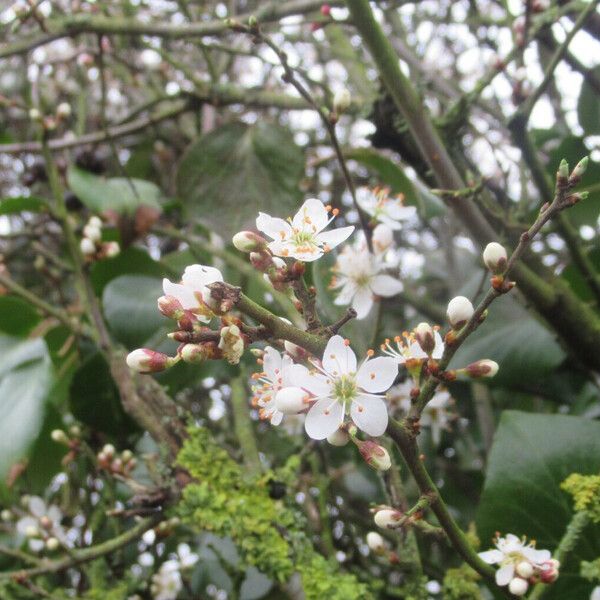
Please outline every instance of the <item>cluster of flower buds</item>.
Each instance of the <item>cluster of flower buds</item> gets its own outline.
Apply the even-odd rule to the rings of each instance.
[[[81,431],[78,425],[74,425],[69,428],[67,433],[61,429],[56,429],[51,432],[50,436],[53,441],[69,448],[69,451],[62,460],[62,464],[66,465],[72,462],[76,458],[81,446]]]
[[[127,476],[133,471],[137,463],[136,459],[130,450],[125,450],[118,455],[115,448],[112,444],[106,444],[97,455],[98,467],[112,474]]]
[[[508,586],[508,590],[515,596],[525,596],[530,586],[539,583],[551,584],[558,578],[560,565],[559,561],[552,558],[549,550],[538,550],[533,542],[527,543],[525,538],[521,539],[511,533],[501,538],[498,533],[494,541],[497,548],[479,553],[480,559],[489,564],[496,564],[500,567],[496,572],[496,583],[500,586]]]
[[[120,245],[115,241],[102,242],[102,220],[96,216],[91,216],[83,230],[83,235],[80,244],[80,250],[87,260],[92,260],[106,258],[111,258],[117,256],[120,252]]]

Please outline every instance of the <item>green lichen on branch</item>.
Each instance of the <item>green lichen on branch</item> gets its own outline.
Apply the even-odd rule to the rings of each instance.
[[[590,581],[600,583],[600,557],[592,561],[582,561],[580,567],[580,572],[582,577]]]
[[[561,484],[561,488],[571,495],[574,501],[574,507],[576,511],[586,511],[592,522],[596,523],[600,523],[600,475],[584,475],[577,473],[573,473]]]
[[[196,481],[184,488],[182,500],[177,509],[180,516],[184,521],[197,528],[213,532],[219,536],[231,538],[239,549],[243,567],[254,566],[275,580],[284,581],[290,577],[294,569],[290,555],[289,545],[278,529],[288,527],[293,524],[286,511],[281,509],[268,495],[268,489],[247,479],[240,465],[236,464],[227,453],[214,442],[209,432],[202,428],[189,429],[189,436],[178,456],[178,463],[190,473]]]
[[[482,596],[478,583],[481,579],[480,575],[476,572],[467,564],[464,564],[459,567],[447,570],[443,581],[443,596],[444,600],[479,600]]]
[[[340,572],[336,565],[328,561],[314,550],[304,531],[305,523],[302,516],[269,496],[269,477],[250,476],[213,439],[209,431],[203,428],[192,427],[176,461],[196,479],[184,489],[177,511],[184,522],[197,529],[212,532],[218,536],[231,538],[239,551],[241,570],[252,565],[274,580],[284,582],[296,571],[301,574],[306,600],[318,600],[324,597],[340,600],[368,600],[372,598],[366,586],[358,582],[354,576]],[[288,466],[290,471],[297,469],[296,461],[292,460]]]

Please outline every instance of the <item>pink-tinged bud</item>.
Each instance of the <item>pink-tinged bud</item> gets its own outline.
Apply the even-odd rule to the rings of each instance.
[[[427,323],[423,322],[418,324],[414,331],[415,336],[416,340],[424,352],[429,355],[432,353],[435,346],[434,332],[432,327]]]
[[[519,577],[514,577],[510,582],[508,588],[511,593],[516,596],[524,596],[527,592],[529,585],[526,580]]]
[[[325,17],[329,17],[331,13],[331,7],[330,5],[325,3],[320,8],[320,10],[321,14]]]
[[[205,344],[186,344],[178,351],[182,360],[187,363],[194,364],[200,364],[208,359],[208,350]]]
[[[166,317],[175,320],[181,319],[185,316],[185,312],[180,302],[176,297],[169,295],[158,297],[157,303],[159,311]]]
[[[367,544],[370,550],[376,554],[381,554],[385,552],[386,546],[384,539],[378,532],[372,531],[367,534],[366,539]]]
[[[554,559],[550,559],[540,565],[540,579],[542,582],[547,584],[552,583],[557,579],[559,575],[560,561]]]
[[[354,442],[357,446],[361,455],[367,464],[378,471],[387,471],[391,466],[391,460],[389,454],[385,448],[371,440],[363,441],[353,438]]]
[[[338,429],[327,437],[327,442],[334,446],[341,447],[347,445],[350,440],[350,436],[345,429]]]
[[[109,241],[104,243],[102,247],[103,249],[104,256],[108,258],[114,258],[120,254],[120,246],[118,242],[114,241]]]
[[[115,446],[111,444],[107,444],[102,448],[101,453],[107,458],[112,459],[116,452]]]
[[[394,528],[401,519],[402,519],[403,515],[401,512],[390,508],[386,508],[377,511],[374,516],[374,521],[377,526],[381,528]]]
[[[232,241],[235,248],[244,253],[259,252],[263,252],[267,246],[267,240],[255,232],[249,231],[241,231],[233,236]]]
[[[135,371],[142,373],[150,373],[163,371],[173,365],[176,360],[162,353],[145,348],[139,348],[128,354],[126,361],[128,366]]]
[[[265,251],[258,252],[251,252],[249,256],[250,261],[253,267],[259,271],[266,272],[273,264],[273,259],[269,252]]]
[[[534,573],[534,569],[532,564],[528,561],[523,561],[518,563],[515,570],[518,576],[524,579],[528,580]]]
[[[507,253],[504,247],[500,244],[496,242],[491,242],[485,247],[483,254],[483,261],[491,272],[497,275],[504,273],[507,265]]]
[[[450,301],[447,308],[447,317],[450,324],[455,330],[459,330],[467,323],[474,313],[474,308],[470,300],[463,296],[457,296]]]
[[[308,403],[310,396],[306,391],[298,387],[287,387],[280,390],[275,397],[275,404],[278,410],[285,414],[297,414],[308,407]]]
[[[286,340],[285,339],[284,344],[285,351],[293,358],[295,362],[303,362],[307,360],[309,353],[305,349],[300,346]]]
[[[498,363],[489,359],[483,359],[470,364],[463,369],[460,369],[473,378],[489,378],[493,377],[497,374],[499,367]]]

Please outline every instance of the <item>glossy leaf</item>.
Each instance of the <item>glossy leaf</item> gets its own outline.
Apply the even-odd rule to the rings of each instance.
[[[6,215],[15,214],[23,212],[39,212],[45,210],[47,206],[46,200],[33,196],[20,196],[18,197],[11,197],[0,200],[0,215]]]
[[[579,123],[587,135],[596,135],[600,134],[600,90],[595,88],[588,78],[584,78],[579,97],[577,109]],[[596,79],[600,79],[600,67],[597,67],[593,73]]]
[[[570,473],[597,474],[600,470],[600,423],[577,417],[557,415],[532,414],[507,410],[502,416],[488,461],[488,469],[477,517],[478,532],[484,549],[488,547],[496,531],[527,536],[536,540],[539,548],[555,549],[573,515],[571,498],[560,489],[560,484]],[[548,588],[544,598],[550,600],[570,598],[588,598],[593,585],[579,577],[579,561],[596,559],[600,554],[600,526],[590,526],[575,547],[570,559],[561,567],[561,574],[557,582]]]
[[[224,237],[230,237],[239,230],[252,227],[259,210],[276,216],[285,217],[293,213],[302,199],[299,183],[304,171],[304,157],[289,131],[277,125],[261,121],[251,126],[236,122],[227,124],[201,137],[189,147],[180,164],[177,176],[177,190],[188,216],[201,219]]]
[[[0,296],[0,330],[10,335],[19,336],[26,336],[40,321],[40,317],[35,309],[25,301],[13,296]]]
[[[70,188],[85,205],[94,212],[100,213],[111,210],[120,213],[132,214],[139,205],[146,205],[159,208],[159,200],[161,196],[161,191],[154,183],[138,179],[114,178],[105,179],[73,166],[67,171],[67,179]]]

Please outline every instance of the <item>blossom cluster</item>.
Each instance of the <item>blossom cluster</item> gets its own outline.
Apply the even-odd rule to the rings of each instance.
[[[80,251],[87,260],[91,260],[105,258],[111,258],[117,256],[120,252],[119,242],[113,241],[102,242],[102,231],[103,223],[101,219],[95,215],[90,217],[83,229],[82,236],[80,243]]]

